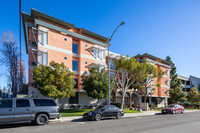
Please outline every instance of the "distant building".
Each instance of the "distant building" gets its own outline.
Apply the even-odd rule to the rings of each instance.
[[[200,78],[190,75],[189,77],[186,77],[179,75],[176,77],[181,80],[184,86],[183,91],[187,92],[191,90],[192,87],[194,87],[199,90],[200,82]]]

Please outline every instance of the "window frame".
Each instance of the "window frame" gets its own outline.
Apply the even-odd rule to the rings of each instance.
[[[27,99],[16,99],[16,108],[26,108],[31,107],[30,101]],[[18,107],[17,106],[17,101],[23,101],[21,100],[28,101],[29,105],[30,106]]]
[[[48,52],[44,52],[44,51],[39,51],[38,63],[43,65],[48,65]],[[40,56],[42,55],[42,61],[40,62]],[[46,54],[46,57],[44,56]],[[42,54],[40,55],[40,54]],[[45,61],[45,60],[47,60]],[[46,59],[45,59],[46,58]]]
[[[72,43],[72,53],[77,54],[79,54],[79,45],[76,43]],[[76,48],[78,49],[73,49]]]
[[[46,31],[44,31],[40,29],[39,31],[38,40],[40,44],[44,46],[44,45],[48,45],[48,30]]]
[[[99,56],[99,49],[97,48],[93,48],[93,53],[95,58],[98,58]]]

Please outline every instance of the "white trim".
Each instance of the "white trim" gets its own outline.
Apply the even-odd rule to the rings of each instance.
[[[80,56],[78,54],[74,54],[72,51],[57,47],[51,45],[47,45],[43,46],[44,45],[39,44],[39,47],[44,48],[50,49],[56,51],[64,53],[69,54],[75,57],[79,57],[77,56],[81,57],[89,59],[98,61],[105,62],[105,59],[101,60],[103,59],[96,58],[93,56],[88,55],[84,54],[80,54]]]
[[[79,55],[74,53],[72,53],[72,56],[75,57],[79,57]]]
[[[94,62],[94,64],[101,65],[107,66],[106,65],[106,63]]]
[[[97,48],[102,50],[106,50],[107,48],[99,46],[100,45],[95,45],[92,47]]]
[[[148,58],[146,58],[146,61],[148,61],[162,66],[167,68],[171,68],[171,66],[165,64],[152,60]]]
[[[49,45],[45,45],[45,46],[39,44],[39,47],[45,48],[53,50],[60,52],[61,52],[72,55],[72,51],[64,49],[57,47]]]
[[[162,77],[166,77],[169,78],[168,75],[162,75]]]
[[[161,87],[170,89],[170,87],[166,85],[161,85]]]
[[[37,51],[42,52],[48,52],[48,50],[44,49],[40,49]]]
[[[39,30],[46,32],[48,32],[49,29],[45,28],[46,27],[39,26]]]
[[[94,60],[98,61],[105,62],[105,59],[103,59],[95,58],[94,56],[90,56],[85,54],[80,54],[80,58],[81,57]]]

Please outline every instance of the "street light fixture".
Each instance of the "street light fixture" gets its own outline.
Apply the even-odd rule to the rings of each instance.
[[[109,56],[109,52],[110,42],[114,34],[120,26],[124,25],[125,23],[126,22],[121,22],[119,26],[115,29],[110,38],[108,38],[107,46],[108,52],[108,64],[107,62],[108,68],[108,105],[110,105],[110,67]]]
[[[135,89],[133,88],[135,96],[136,96],[134,99],[135,108],[135,112],[137,109],[137,98],[136,100],[137,96],[138,90],[136,87]]]
[[[153,88],[150,92],[150,99],[151,109],[152,111],[152,97],[154,90],[153,92]]]

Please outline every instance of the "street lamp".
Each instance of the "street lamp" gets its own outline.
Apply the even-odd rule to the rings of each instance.
[[[137,95],[138,89],[136,87],[134,90],[133,88],[135,96],[134,100],[135,108],[135,112],[137,109]]]
[[[108,52],[108,64],[107,62],[108,68],[108,105],[110,105],[110,67],[109,56],[109,52],[110,42],[114,34],[117,30],[118,28],[124,24],[125,24],[125,22],[121,22],[121,24],[115,29],[110,38],[108,38],[107,46]]]
[[[151,109],[152,111],[152,97],[154,90],[153,92],[153,88],[150,92],[150,99]]]

